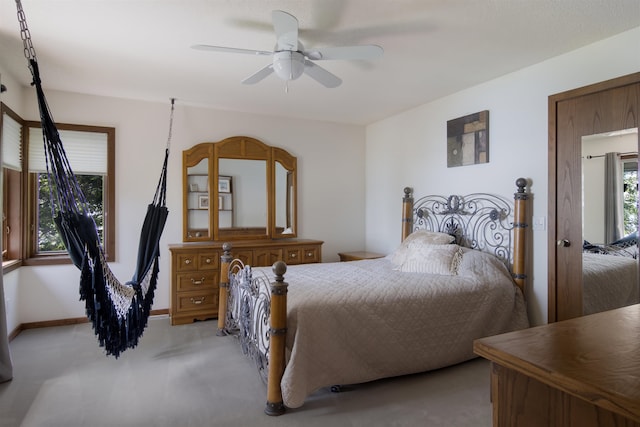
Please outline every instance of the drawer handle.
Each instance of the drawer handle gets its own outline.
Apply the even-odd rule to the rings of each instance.
[[[209,258],[208,257],[205,261],[206,264],[211,264],[212,260]]]
[[[206,297],[202,297],[199,299],[190,298],[191,302],[196,305],[202,304],[205,301]]]
[[[307,257],[313,257],[313,252],[307,252]]]
[[[295,253],[291,253],[290,256],[290,258],[296,258],[297,254]]]
[[[191,278],[191,281],[193,285],[200,285],[204,283],[205,279],[205,277],[203,277],[199,280],[195,280],[194,278]]]
[[[190,259],[185,259],[184,263],[187,265],[191,264],[192,260]]]

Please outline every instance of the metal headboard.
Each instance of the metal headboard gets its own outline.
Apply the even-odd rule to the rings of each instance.
[[[446,233],[455,237],[455,243],[462,246],[490,253],[498,257],[512,273],[515,222],[514,221],[514,205],[512,201],[500,196],[484,193],[475,193],[463,196],[457,195],[447,196],[431,195],[420,198],[412,204],[412,223],[411,232],[422,229]],[[406,199],[412,200],[412,189],[408,187],[404,189]]]

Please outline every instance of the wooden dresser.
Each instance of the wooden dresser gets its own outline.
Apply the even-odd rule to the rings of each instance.
[[[170,284],[170,303],[169,312],[172,325],[190,323],[196,320],[203,320],[217,317],[220,274],[220,263],[223,242],[195,242],[169,245],[171,259]],[[253,266],[269,266],[279,260],[283,260],[289,265],[320,262],[322,255],[321,250],[323,242],[318,240],[298,239],[275,239],[273,240],[259,240],[233,241],[232,257],[241,259],[245,264]]]
[[[541,426],[604,427],[640,427],[640,305],[631,306],[478,340],[474,344],[475,353],[491,361],[491,394],[493,405],[493,426],[537,427]]]

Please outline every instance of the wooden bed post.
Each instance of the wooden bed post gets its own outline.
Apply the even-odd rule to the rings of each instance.
[[[287,327],[287,300],[288,284],[284,281],[284,277],[287,267],[283,261],[278,261],[272,265],[275,276],[275,282],[271,283],[270,325],[269,368],[268,373],[267,396],[267,401],[265,412],[268,415],[281,415],[286,411],[283,402],[281,388],[281,380],[284,372],[285,364],[285,351]]]
[[[524,178],[518,178],[516,181],[517,191],[514,195],[514,248],[512,272],[514,280],[526,298],[526,272],[525,267],[526,241],[525,237],[528,224],[526,221],[527,215],[527,206],[528,194],[524,191],[528,181]]]
[[[221,257],[221,264],[219,282],[219,297],[218,320],[218,329],[216,335],[219,336],[224,336],[228,334],[225,328],[225,322],[227,314],[227,307],[229,287],[229,269],[232,258],[231,254],[232,244],[227,242],[222,244],[223,254]]]
[[[411,234],[413,226],[413,205],[412,188],[408,187],[404,187],[404,194],[402,202],[403,209],[402,218],[402,241],[404,241],[409,234]]]

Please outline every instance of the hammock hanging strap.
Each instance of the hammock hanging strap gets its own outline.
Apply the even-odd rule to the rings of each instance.
[[[146,327],[158,278],[159,243],[168,215],[166,206],[167,168],[170,148],[175,100],[171,100],[169,132],[162,169],[153,200],[148,206],[141,230],[135,273],[130,281],[123,284],[116,279],[106,261],[95,222],[89,214],[85,197],[71,168],[56,126],[48,106],[42,86],[35,52],[20,0],[16,0],[25,56],[28,61],[37,95],[43,134],[43,141],[50,188],[50,197],[54,221],[72,261],[80,270],[80,299],[84,301],[87,315],[92,324],[100,345],[104,347],[107,354],[117,357],[125,350],[136,346]]]

